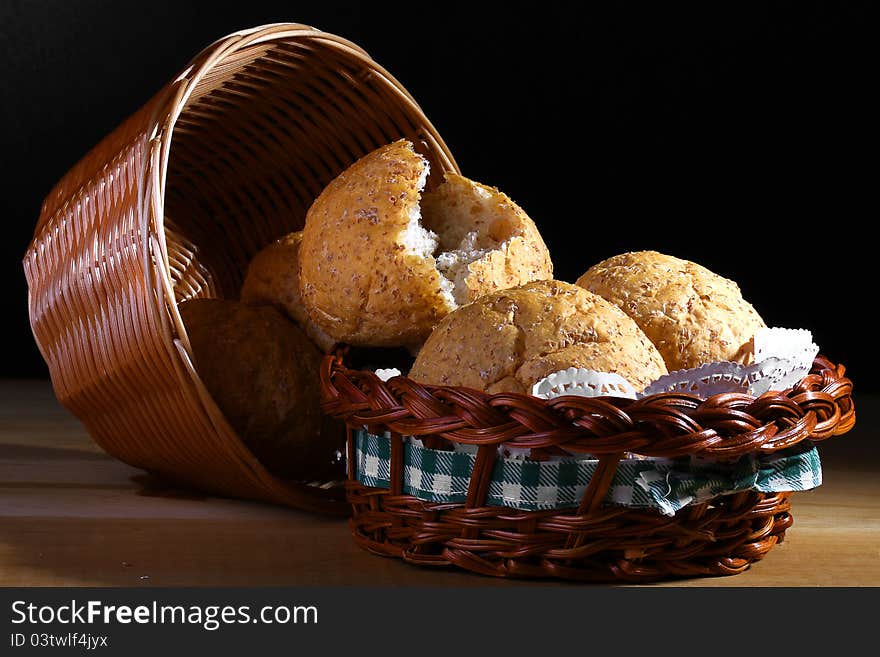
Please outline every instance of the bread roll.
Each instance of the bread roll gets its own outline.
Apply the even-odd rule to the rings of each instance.
[[[280,476],[301,480],[324,480],[344,475],[334,453],[344,447],[344,431],[340,425],[322,416],[319,395],[319,368],[321,354],[301,330],[272,306],[248,306],[239,302],[211,299],[197,299],[180,304],[179,309],[192,347],[195,368],[210,394],[237,434],[268,470]]]
[[[270,304],[278,307],[303,330],[322,351],[329,352],[335,344],[334,340],[312,321],[303,305],[300,289],[300,251],[302,239],[302,231],[297,231],[283,237],[261,250],[250,262],[241,291],[241,301],[251,305],[261,305]]]
[[[751,362],[753,358],[753,338],[758,329],[765,327],[765,323],[752,306],[744,300],[737,284],[695,263],[652,251],[623,253],[596,264],[577,280],[578,285],[605,298],[620,308],[634,320],[658,349],[670,371],[696,367],[704,363],[722,361]]]
[[[463,386],[489,392],[511,392],[530,393],[533,384],[551,373],[570,367],[580,367],[619,374],[638,390],[667,371],[656,349],[633,321],[612,304],[574,285],[554,280],[536,282],[484,296],[454,311],[440,322],[420,351],[408,376],[419,382],[441,385]]]
[[[484,293],[536,279],[552,277],[552,266],[546,247],[531,220],[505,194],[452,174],[435,191],[424,194],[425,222],[422,226],[421,199],[429,173],[428,161],[414,151],[411,143],[401,140],[383,147],[361,158],[329,184],[308,211],[302,239],[300,281],[303,301],[308,312],[317,325],[335,340],[361,346],[418,346],[446,313]]]

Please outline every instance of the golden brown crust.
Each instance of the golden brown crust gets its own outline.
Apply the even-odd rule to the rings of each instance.
[[[328,185],[308,211],[301,246],[301,292],[307,311],[318,326],[334,339],[361,346],[394,346],[419,344],[450,308],[441,293],[441,277],[431,261],[407,251],[400,238],[419,202],[419,184],[428,163],[414,151],[410,143],[401,140],[381,148],[361,158]]]
[[[603,299],[571,284],[550,280],[535,282],[482,297],[448,315],[437,327],[420,350],[409,376],[423,383],[469,387],[494,393],[504,391],[529,393],[533,384],[553,372],[570,367],[581,367],[620,374],[638,390],[667,371],[659,353],[633,321],[617,308]]]
[[[302,232],[298,231],[285,236],[261,250],[250,262],[241,291],[241,301],[251,305],[274,305],[286,313],[312,340],[325,353],[330,351],[336,342],[319,327],[309,316],[303,303],[300,291],[299,273],[300,263],[299,256],[302,239]]]
[[[307,213],[301,249],[300,285],[304,304],[311,319],[334,340],[360,346],[417,348],[447,312],[484,294],[534,280],[552,278],[552,264],[546,246],[531,219],[511,199],[497,190],[448,172],[443,183],[421,197],[429,166],[407,141],[401,140],[383,147],[361,158],[327,186]],[[424,212],[424,225],[418,222]]]
[[[753,358],[753,336],[765,324],[753,307],[743,299],[737,284],[695,263],[652,251],[619,254],[595,265],[577,280],[576,284],[611,301],[633,319],[657,347],[670,371],[698,366],[703,363],[728,360],[747,363]]]
[[[462,281],[456,287],[458,304],[468,303],[481,296],[500,290],[518,286],[534,280],[547,280],[553,278],[553,267],[549,252],[534,222],[515,202],[496,188],[478,183],[458,174],[447,172],[443,184],[424,195],[421,205],[425,225],[439,235],[441,251],[456,249],[466,238],[469,232],[476,233],[476,245],[492,250],[481,258],[469,264]]]
[[[213,299],[195,299],[180,304],[179,309],[192,347],[195,367],[206,388],[237,434],[267,469],[281,476],[302,480],[321,480],[341,474],[332,463],[333,455],[344,443],[344,432],[322,417],[318,385],[321,354],[304,333],[272,306],[249,306],[238,302]]]

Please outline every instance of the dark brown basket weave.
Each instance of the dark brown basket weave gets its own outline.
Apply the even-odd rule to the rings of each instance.
[[[412,141],[437,170],[458,170],[447,147],[407,91],[359,47],[343,38],[303,25],[276,24],[238,32],[213,43],[140,109],[75,165],[48,195],[23,263],[29,287],[30,322],[59,400],[79,418],[102,449],[128,463],[208,491],[328,512],[348,513],[341,491],[275,477],[254,457],[227,422],[193,368],[191,346],[176,305],[185,300],[200,297],[237,298],[247,262],[268,242],[303,227],[306,211],[325,185],[362,155],[403,136]]]
[[[789,493],[741,492],[687,507],[672,516],[601,504],[625,451],[662,458],[695,455],[727,460],[750,454],[775,452],[808,440],[819,441],[847,432],[856,422],[850,384],[843,367],[817,357],[811,373],[791,389],[754,397],[744,394],[720,394],[703,401],[694,396],[676,393],[654,395],[637,401],[617,398],[560,397],[547,401],[521,394],[487,394],[463,388],[423,385],[399,376],[384,384],[374,373],[346,368],[340,355],[324,358],[321,383],[325,411],[347,421],[349,454],[354,455],[354,430],[366,426],[374,433],[391,432],[391,490],[366,487],[356,481],[354,457],[349,459],[347,494],[355,512],[350,522],[356,543],[372,552],[422,565],[453,566],[488,575],[507,577],[550,577],[584,580],[644,581],[683,576],[730,575],[744,571],[780,541],[791,524]],[[597,456],[600,463],[576,510],[528,511],[484,505],[498,444],[539,450],[557,446]],[[427,444],[438,439],[479,446],[465,503],[432,503],[402,494],[403,435],[420,436]]]

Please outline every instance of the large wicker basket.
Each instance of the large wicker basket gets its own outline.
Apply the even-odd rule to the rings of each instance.
[[[769,454],[844,433],[856,422],[850,382],[842,368],[819,356],[810,374],[791,388],[755,397],[739,393],[719,394],[704,400],[686,393],[655,394],[639,400],[564,396],[547,401],[523,394],[488,394],[464,388],[423,385],[401,376],[384,383],[372,372],[347,368],[341,354],[325,357],[321,380],[325,411],[346,420],[348,428],[348,497],[355,511],[350,521],[355,540],[368,551],[422,565],[450,566],[499,577],[548,577],[585,580],[646,581],[672,577],[730,575],[744,571],[780,541],[792,523],[790,493],[738,492],[687,506],[672,516],[603,503],[616,471],[627,451],[654,457],[698,456],[726,460],[754,454]],[[487,504],[486,499],[499,446],[533,448],[564,447],[598,456],[598,464],[576,508],[528,511]],[[468,482],[465,502],[437,504],[403,493],[405,436],[480,446]],[[355,462],[355,432],[364,428],[374,434],[390,433],[389,488],[366,486],[359,482]]]
[[[24,260],[31,324],[59,400],[79,418],[102,449],[130,464],[218,494],[276,502],[317,511],[347,513],[341,490],[279,479],[267,472],[229,426],[193,369],[190,346],[176,304],[194,297],[237,297],[247,261],[262,247],[287,232],[300,229],[310,203],[330,180],[363,154],[402,136],[412,140],[437,170],[457,170],[453,158],[412,97],[359,47],[341,38],[304,25],[276,24],[235,33],[211,45],[138,111],[88,153],[49,193]]]

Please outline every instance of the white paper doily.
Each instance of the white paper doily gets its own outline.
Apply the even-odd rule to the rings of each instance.
[[[572,367],[551,374],[534,384],[531,395],[544,399],[548,399],[565,395],[571,395],[587,397],[604,396],[615,396],[636,399],[636,391],[632,385],[617,373],[599,372],[583,368],[576,368]]]
[[[402,375],[402,373],[399,369],[395,368],[382,368],[375,370],[375,374],[384,382],[387,382],[391,378]]]
[[[725,392],[742,392],[757,396],[771,390],[783,390],[790,387],[808,374],[819,348],[813,341],[811,332],[805,329],[765,328],[758,331],[754,337],[755,362],[748,365],[732,362],[717,362],[704,364],[699,367],[671,372],[653,381],[642,392],[636,392],[630,384],[617,374],[598,372],[582,368],[570,368],[553,373],[534,384],[532,394],[545,400],[564,395],[595,396],[612,396],[639,398],[663,392],[681,392],[705,398]]]

